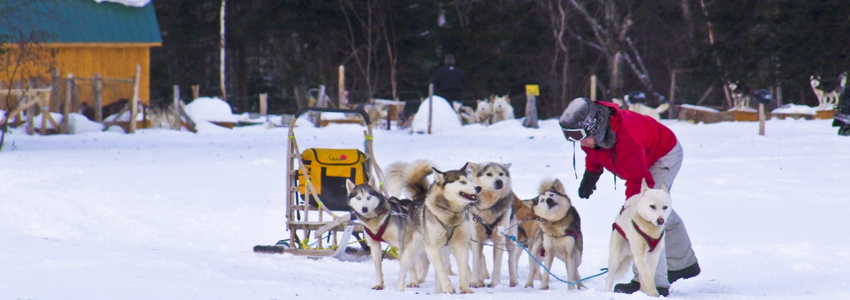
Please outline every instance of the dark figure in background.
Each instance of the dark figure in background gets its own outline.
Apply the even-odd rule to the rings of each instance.
[[[463,71],[459,69],[455,66],[455,57],[451,54],[446,54],[444,61],[444,66],[437,70],[431,81],[434,86],[434,92],[435,94],[444,98],[450,102],[462,100],[462,95],[464,88],[465,90],[466,83]]]

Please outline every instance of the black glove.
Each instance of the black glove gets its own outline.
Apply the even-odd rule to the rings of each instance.
[[[600,177],[602,172],[598,173],[594,173],[587,170],[585,170],[582,181],[581,181],[578,192],[580,198],[587,199],[593,192],[596,188],[596,184]]]

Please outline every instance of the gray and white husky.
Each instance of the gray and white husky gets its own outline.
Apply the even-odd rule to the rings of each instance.
[[[613,291],[614,280],[624,274],[633,260],[641,283],[641,291],[650,296],[659,296],[654,280],[655,271],[660,258],[660,254],[665,246],[664,234],[667,220],[672,210],[672,202],[666,184],[662,183],[660,189],[650,189],[644,178],[641,188],[641,192],[629,198],[620,213],[616,217],[611,236],[609,250],[609,274],[606,282],[605,291]]]
[[[512,191],[511,179],[509,169],[511,164],[491,163],[467,163],[467,170],[474,180],[482,189],[478,197],[479,201],[470,208],[473,220],[471,249],[473,254],[473,272],[472,287],[483,287],[487,274],[486,262],[483,251],[484,243],[489,240],[493,242],[493,273],[491,279],[490,287],[494,287],[500,284],[501,267],[504,250],[508,250],[508,258],[509,284],[512,288],[518,284],[517,275],[517,263],[522,250],[510,242],[504,234],[517,236],[518,228],[514,226],[517,222],[512,206],[517,198]]]
[[[581,263],[583,247],[583,235],[581,231],[581,221],[577,211],[566,194],[562,183],[558,179],[548,179],[543,181],[539,190],[541,194],[536,198],[522,202],[530,207],[539,222],[539,230],[536,235],[542,234],[544,254],[543,258],[545,267],[550,270],[555,257],[565,262],[569,281],[578,282],[581,278],[578,272],[578,268]],[[529,276],[526,287],[533,287],[533,280],[538,271],[538,264],[530,264]],[[550,273],[544,271],[540,289],[544,290],[549,288]],[[583,284],[579,282],[576,286],[569,285],[569,289],[584,288]],[[531,253],[538,253],[539,250],[533,248]]]
[[[403,242],[405,229],[408,225],[406,214],[407,208],[394,198],[388,199],[369,184],[356,185],[350,180],[346,180],[346,186],[348,194],[347,202],[350,209],[362,223],[367,236],[365,238],[369,245],[372,259],[375,265],[376,273],[376,283],[371,289],[382,290],[384,286],[382,267],[382,241],[400,249]],[[415,268],[410,271],[411,280],[408,287],[416,287],[423,282],[427,273],[429,264],[426,255],[419,255],[420,261],[415,262]]]
[[[399,261],[401,265],[397,290],[404,291],[405,278],[416,258],[424,250],[435,267],[436,279],[436,293],[457,293],[449,278],[447,270],[444,266],[441,250],[448,246],[457,260],[460,277],[460,293],[472,293],[469,284],[471,271],[469,267],[469,242],[471,226],[468,211],[469,207],[478,200],[478,193],[482,190],[467,173],[465,164],[461,169],[443,172],[435,168],[428,161],[417,161],[410,164],[403,162],[397,162],[390,165],[387,178],[389,186],[401,186],[407,189],[413,201],[408,211],[409,224],[405,229]],[[429,185],[426,177],[433,173],[436,180]]]

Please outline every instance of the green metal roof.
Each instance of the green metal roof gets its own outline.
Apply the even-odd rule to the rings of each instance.
[[[0,4],[0,14],[6,9],[6,20],[0,23],[0,33],[15,36],[14,32],[28,32],[33,29],[46,32],[48,37],[44,42],[73,43],[162,43],[153,3],[149,3],[143,7],[131,7],[116,3],[106,2],[98,3],[92,0],[0,0],[6,4]]]

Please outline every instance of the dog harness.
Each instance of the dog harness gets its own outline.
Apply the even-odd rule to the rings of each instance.
[[[649,252],[653,252],[663,237],[665,231],[662,231],[660,236],[657,238],[653,238],[640,229],[634,221],[632,221],[633,226],[638,233],[642,236],[647,243],[649,247]],[[621,227],[617,223],[613,223],[613,229],[620,233],[620,235],[624,237],[628,241],[625,233]]]
[[[364,229],[369,237],[376,241],[385,242],[382,238],[383,234],[384,234],[389,223],[390,217],[387,217],[379,228],[377,234],[374,233],[365,226],[364,225]],[[387,213],[387,209],[383,209],[377,216],[381,216]]]
[[[500,215],[492,224],[487,224],[482,218],[477,215],[473,214],[473,217],[476,221],[484,226],[485,232],[488,237],[492,235],[493,230],[496,226],[502,219],[505,215],[505,214]]]

